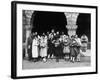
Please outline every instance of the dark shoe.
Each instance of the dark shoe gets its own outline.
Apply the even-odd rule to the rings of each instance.
[[[74,63],[76,61],[70,60],[70,62]]]

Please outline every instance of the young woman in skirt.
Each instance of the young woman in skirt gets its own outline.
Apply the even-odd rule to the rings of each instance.
[[[32,43],[32,57],[34,62],[36,62],[38,58],[38,54],[39,56],[38,51],[38,46],[39,44],[37,36],[34,36]]]
[[[78,54],[78,50],[77,45],[78,45],[76,39],[75,41],[75,36],[71,36],[71,40],[70,49],[70,53],[71,59],[70,57],[71,62],[75,62],[75,58]]]
[[[42,37],[41,35],[40,47],[40,55],[43,61],[46,62],[47,61],[46,56],[47,58],[47,37],[48,36],[44,35]]]

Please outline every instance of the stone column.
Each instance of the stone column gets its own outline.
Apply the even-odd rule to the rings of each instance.
[[[30,36],[32,27],[30,22],[31,20],[32,15],[34,11],[32,10],[25,10],[25,26],[24,26],[26,30],[26,35],[25,46],[26,44],[25,51],[25,57],[28,57],[27,48],[27,44],[29,36]]]
[[[69,37],[73,36],[71,35],[76,35],[76,31],[78,27],[78,25],[76,25],[76,23],[79,13],[73,12],[66,12],[63,14],[65,14],[67,21],[66,29],[67,27]]]

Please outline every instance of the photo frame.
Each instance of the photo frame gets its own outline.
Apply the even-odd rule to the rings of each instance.
[[[98,10],[97,6],[79,5],[64,4],[48,3],[31,2],[17,1],[12,1],[11,4],[11,78],[16,79],[25,78],[29,78],[48,77],[61,76],[76,75],[95,74],[97,74],[98,70],[98,66],[97,55],[98,57],[97,48],[98,50],[97,45],[97,22]],[[57,63],[53,60],[50,61],[52,62],[47,61],[46,63],[40,62],[35,63],[33,62],[28,61],[27,56],[29,55],[25,54],[27,51],[26,45],[27,47],[27,40],[29,36],[32,32],[32,35],[34,31],[40,33],[40,35],[43,31],[46,32],[50,29],[51,31],[51,28],[59,30],[60,33],[60,31],[64,31],[69,35],[77,34],[80,36],[85,33],[88,37],[89,38],[88,41],[89,41],[88,46],[89,52],[86,53],[88,54],[84,54],[81,61],[78,63],[79,62],[72,63],[68,61],[68,62],[63,61],[63,59],[59,60],[62,62]],[[87,60],[89,61],[84,61],[84,57]],[[71,32],[72,29],[76,31]],[[44,67],[43,65],[50,65]],[[59,27],[62,26],[62,28]],[[35,18],[38,17],[40,18]]]

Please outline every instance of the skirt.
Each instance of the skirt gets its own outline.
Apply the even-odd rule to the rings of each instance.
[[[47,47],[43,47],[45,48],[41,48],[40,51],[40,56],[42,57],[46,57],[47,55]]]
[[[63,51],[64,54],[70,53],[70,51],[69,46],[64,46]]]
[[[79,49],[76,47],[71,47],[70,50],[70,55],[74,57],[76,57],[79,53]]]

